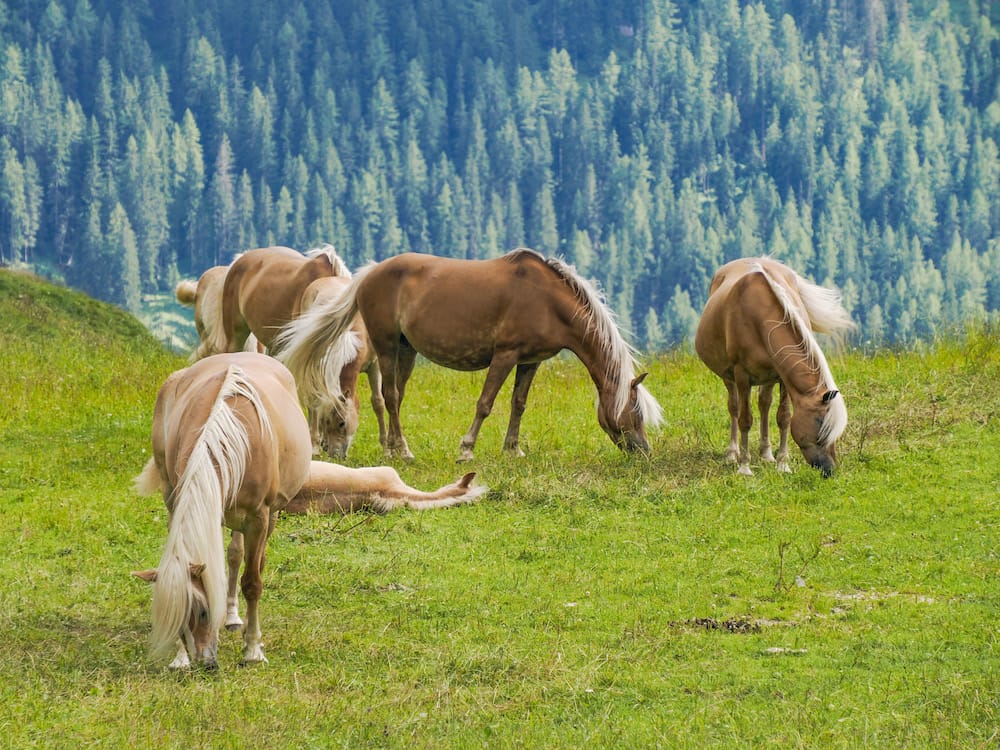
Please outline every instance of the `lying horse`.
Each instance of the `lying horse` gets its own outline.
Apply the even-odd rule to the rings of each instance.
[[[760,436],[759,451],[762,459],[773,462],[767,421],[775,383],[779,384],[780,399],[776,417],[780,433],[777,468],[788,472],[788,428],[808,463],[829,477],[836,463],[835,444],[847,425],[847,411],[814,332],[840,336],[854,326],[837,292],[809,283],[788,267],[767,257],[734,260],[718,270],[711,282],[708,299],[696,332],[695,349],[706,365],[726,382],[731,429],[727,460],[737,462],[740,474],[751,475],[748,436],[753,419],[750,404],[750,388],[759,385]]]
[[[194,321],[199,342],[189,361],[193,362],[210,355],[225,352],[226,340],[220,337],[222,330],[221,317],[221,305],[222,293],[226,275],[229,267],[220,265],[211,267],[204,272],[197,281],[183,280],[178,283],[175,289],[176,299],[182,304],[194,307]],[[259,346],[256,337],[251,334],[244,344],[243,351],[262,351],[263,347]]]
[[[171,668],[188,667],[192,658],[209,668],[217,667],[218,633],[223,623],[231,630],[243,625],[237,610],[236,582],[242,558],[244,572],[240,584],[247,606],[242,663],[266,662],[261,637],[259,610],[266,545],[279,511],[289,507],[300,512],[312,506],[328,512],[367,507],[383,511],[396,507],[431,508],[475,501],[487,488],[471,486],[471,474],[429,496],[403,484],[393,470],[379,467],[341,471],[339,467],[311,461],[309,430],[300,408],[291,374],[276,360],[253,352],[211,356],[171,375],[160,389],[154,410],[152,435],[153,456],[135,482],[140,494],[161,493],[169,513],[167,539],[158,568],[133,573],[154,585],[151,644],[155,656],[175,655]],[[220,523],[234,531],[227,555],[223,553]]]
[[[516,369],[509,423],[503,449],[519,456],[519,428],[530,385],[540,363],[569,348],[585,365],[598,391],[598,422],[614,443],[624,450],[649,451],[644,425],[658,426],[662,418],[661,408],[641,384],[645,375],[634,376],[634,355],[594,287],[577,275],[569,265],[522,248],[496,259],[470,261],[407,253],[361,269],[340,297],[309,309],[279,334],[280,356],[295,374],[301,391],[315,392],[324,387],[323,362],[329,349],[345,337],[359,311],[374,348],[382,376],[382,390],[389,417],[386,453],[405,458],[413,458],[402,432],[398,410],[418,353],[447,368],[470,371],[489,368],[472,424],[460,444],[460,460],[471,460],[478,434],[508,373]]]

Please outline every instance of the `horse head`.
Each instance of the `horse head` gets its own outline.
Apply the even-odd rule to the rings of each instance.
[[[624,451],[648,453],[650,449],[645,429],[646,421],[657,424],[661,418],[658,406],[649,393],[640,385],[648,373],[643,373],[631,380],[628,399],[624,409],[616,410],[616,400],[611,392],[601,392],[598,404],[598,419],[601,427],[617,446]]]
[[[189,563],[188,612],[176,637],[184,644],[189,656],[208,670],[215,670],[218,666],[217,658],[219,641],[217,628],[213,624],[206,591],[202,578],[206,565]],[[157,569],[133,572],[136,577],[155,585],[159,574]]]
[[[831,477],[836,464],[836,442],[846,425],[846,408],[837,390],[828,390],[823,393],[812,396],[806,403],[798,405],[791,419],[790,430],[793,438],[808,463],[815,468],[819,469],[824,477]]]
[[[359,398],[356,389],[350,389],[322,402],[315,410],[315,426],[320,446],[331,458],[345,458],[359,426]]]

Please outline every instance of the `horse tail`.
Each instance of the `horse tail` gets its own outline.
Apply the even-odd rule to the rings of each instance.
[[[197,282],[190,280],[182,280],[175,286],[175,294],[177,301],[184,305],[191,306],[195,304],[198,286]]]
[[[339,296],[315,304],[297,318],[280,329],[272,342],[272,348],[278,352],[277,356],[294,376],[300,399],[308,405],[325,399],[326,394],[339,392],[339,368],[334,375],[332,361],[353,361],[361,341],[355,336],[347,336],[358,311],[358,288],[376,263],[370,263],[357,272]]]
[[[221,532],[225,509],[233,504],[243,482],[251,451],[247,428],[230,401],[241,396],[251,403],[259,418],[262,432],[270,434],[271,426],[260,396],[241,368],[234,365],[228,368],[211,410],[170,499],[171,509],[167,540],[158,567],[153,597],[151,646],[155,656],[169,656],[191,607],[191,565],[205,565],[201,577],[208,603],[211,629],[219,630],[226,615],[227,567]],[[149,463],[137,481],[149,486]]]
[[[548,258],[543,261],[556,272],[569,285],[588,312],[589,333],[595,337],[607,357],[608,363],[607,375],[616,387],[614,407],[616,415],[621,416],[627,407],[631,396],[631,386],[638,364],[635,350],[626,340],[619,327],[614,313],[606,303],[599,289],[580,275],[573,266],[557,258]],[[663,409],[644,386],[638,385],[636,406],[645,426],[659,427],[663,421]]]
[[[838,290],[824,287],[811,283],[800,276],[796,275],[796,288],[806,310],[812,330],[818,333],[830,335],[839,343],[847,332],[856,328],[856,324],[842,303],[842,293]]]

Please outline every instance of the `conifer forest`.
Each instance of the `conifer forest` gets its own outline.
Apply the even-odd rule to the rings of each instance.
[[[598,283],[638,348],[660,351],[690,338],[716,267],[736,257],[768,253],[820,284],[837,286],[859,327],[856,344],[907,344],[1000,312],[1000,12],[991,0],[462,0],[0,0],[0,265],[25,267],[136,312],[147,294],[162,292],[245,249],[277,244],[303,249],[330,242],[352,268],[407,251],[484,259],[523,245],[563,258]]]

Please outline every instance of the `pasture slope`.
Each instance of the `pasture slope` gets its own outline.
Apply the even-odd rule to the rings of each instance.
[[[261,611],[270,664],[239,670],[239,635],[224,633],[218,673],[170,673],[147,657],[151,593],[128,572],[155,564],[165,538],[165,513],[159,500],[136,498],[129,485],[148,455],[150,413],[158,386],[185,358],[164,350],[131,316],[26,276],[0,273],[0,748],[469,747],[995,747],[1000,739],[1000,527],[1000,333],[994,324],[918,350],[838,355],[830,361],[851,413],[836,477],[825,481],[796,455],[791,476],[755,464],[753,478],[740,478],[721,460],[728,433],[723,385],[688,353],[672,353],[651,362],[647,384],[666,409],[666,427],[652,436],[651,458],[621,456],[596,425],[593,389],[578,361],[562,357],[541,367],[524,420],[525,460],[500,455],[509,385],[483,430],[473,466],[492,490],[479,504],[445,511],[342,518],[283,516],[271,541]],[[397,466],[408,484],[436,488],[461,473],[453,462],[483,377],[419,365],[409,386],[403,417],[416,462]],[[372,417],[366,408],[349,464],[380,463]]]

